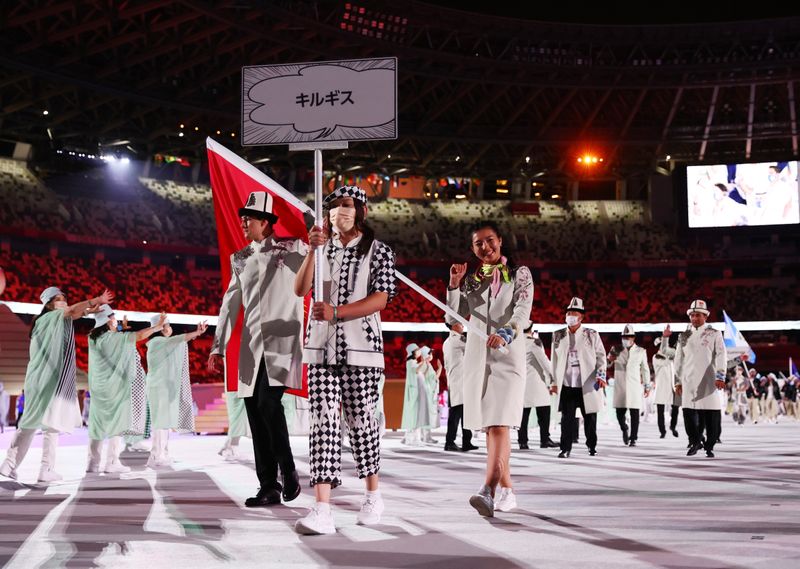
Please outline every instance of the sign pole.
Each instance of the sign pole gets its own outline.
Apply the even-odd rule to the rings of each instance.
[[[321,149],[315,147],[314,151],[314,202],[315,224],[323,228],[323,219],[322,208],[323,192],[322,188],[323,184],[322,155]],[[314,287],[314,302],[323,302],[323,258],[322,251],[316,251],[315,256]]]

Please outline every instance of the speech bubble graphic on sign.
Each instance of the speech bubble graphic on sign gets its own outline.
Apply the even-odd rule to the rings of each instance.
[[[247,67],[243,68],[242,145],[258,145],[330,141],[376,140],[397,138],[396,58]]]

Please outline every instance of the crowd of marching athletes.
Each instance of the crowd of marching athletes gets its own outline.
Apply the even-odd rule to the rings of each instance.
[[[582,416],[584,441],[590,456],[598,456],[597,416],[613,408],[625,446],[636,447],[641,415],[656,415],[661,438],[667,437],[667,408],[670,432],[677,438],[678,415],[682,413],[690,457],[702,451],[711,459],[721,438],[722,412],[731,413],[737,421],[775,421],[781,411],[797,420],[797,377],[761,376],[741,357],[729,359],[722,333],[706,322],[711,313],[704,299],[688,303],[686,330],[675,334],[666,326],[651,362],[630,323],[623,328],[621,345],[606,351],[598,332],[582,322],[591,311],[579,296],[564,301],[564,326],[553,333],[549,357],[531,319],[534,285],[531,272],[504,253],[502,231],[493,221],[481,221],[471,228],[468,245],[478,264],[471,272],[467,263],[453,263],[448,274],[445,322],[450,331],[443,347],[443,367],[426,346],[408,345],[402,426],[407,446],[434,443],[430,430],[439,426],[439,379],[444,368],[448,383],[448,425],[444,451],[474,451],[472,431],[486,438],[486,464],[483,482],[467,502],[483,517],[518,507],[510,465],[511,431],[516,430],[519,449],[529,449],[528,426],[534,409],[542,448],[558,448],[560,459],[568,459],[580,438],[578,412]],[[238,393],[228,394],[229,436],[220,454],[232,458],[241,435],[252,437],[259,489],[243,503],[247,507],[265,507],[296,499],[303,489],[292,451],[284,406],[286,391],[302,388],[301,363],[308,365],[309,481],[315,496],[314,506],[294,524],[298,534],[315,535],[336,533],[331,495],[342,482],[342,441],[346,431],[359,478],[365,483],[357,522],[365,526],[378,524],[386,507],[380,489],[384,350],[380,313],[396,294],[394,253],[366,223],[367,197],[358,186],[341,186],[326,197],[324,223],[310,229],[307,240],[274,236],[278,219],[270,193],[252,192],[238,214],[247,245],[230,256],[230,281],[223,298],[207,368],[222,375],[228,344],[240,313],[243,321],[238,361]],[[119,457],[126,437],[129,443],[149,434],[152,441],[148,466],[158,468],[170,466],[169,432],[194,430],[187,344],[207,330],[205,322],[189,333],[175,335],[165,314],[155,314],[147,328],[133,332],[114,314],[112,292],[70,305],[64,291],[53,285],[41,293],[42,311],[32,322],[29,364],[25,381],[25,410],[0,469],[0,475],[14,479],[38,429],[44,433],[40,483],[60,480],[55,465],[58,436],[82,425],[76,386],[74,319],[91,315],[96,323],[89,336],[89,392],[87,473],[120,474],[128,470]],[[561,416],[559,442],[550,437],[552,403]],[[308,322],[304,325],[303,297],[315,292]],[[147,340],[147,374],[136,346]]]

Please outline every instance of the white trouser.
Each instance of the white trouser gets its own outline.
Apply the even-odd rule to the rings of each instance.
[[[119,462],[119,458],[124,446],[123,439],[120,435],[108,438],[108,446],[106,456],[106,465],[108,465]],[[90,465],[94,465],[99,466],[102,459],[102,449],[104,440],[98,440],[90,439],[89,444],[89,459]]]
[[[18,429],[6,454],[5,462],[10,470],[15,470],[19,464],[21,464],[27,454],[36,433],[36,429]],[[52,470],[55,466],[56,454],[59,431],[48,429],[43,432],[43,441],[42,470]]]
[[[150,454],[150,458],[154,460],[162,460],[168,458],[168,451],[169,429],[155,429],[152,433],[152,445]]]

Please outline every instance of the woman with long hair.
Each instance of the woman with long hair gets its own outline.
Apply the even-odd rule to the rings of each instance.
[[[24,414],[18,422],[18,429],[0,468],[0,475],[17,478],[17,467],[25,457],[37,429],[43,430],[43,445],[42,462],[38,480],[42,482],[53,482],[63,479],[54,469],[59,433],[71,433],[74,428],[82,426],[82,419],[77,396],[75,342],[73,321],[97,310],[101,306],[113,302],[114,295],[106,289],[100,296],[68,306],[66,295],[58,287],[48,287],[39,295],[44,309],[33,319],[30,336],[30,356],[24,384],[25,403]]]
[[[395,294],[394,254],[388,246],[376,239],[372,230],[366,224],[366,194],[356,186],[342,186],[324,199],[328,215],[323,228],[313,227],[309,235],[310,251],[296,276],[295,293],[303,297],[312,289],[315,255],[323,255],[323,301],[313,303],[302,361],[308,364],[309,400],[311,408],[310,459],[311,484],[314,488],[316,503],[308,515],[296,523],[296,530],[304,535],[332,534],[336,531],[330,505],[331,490],[341,484],[341,436],[340,405],[343,409],[358,476],[365,480],[366,490],[358,517],[358,524],[371,525],[379,523],[384,506],[378,487],[378,472],[380,468],[380,430],[376,413],[380,381],[384,371],[384,359],[380,312]]]
[[[101,455],[104,440],[109,439],[107,457],[103,471],[107,473],[123,473],[131,470],[120,462],[119,457],[123,447],[123,435],[142,435],[145,429],[146,413],[145,375],[136,346],[137,342],[148,338],[163,328],[167,316],[162,312],[155,325],[136,332],[118,331],[117,320],[111,307],[104,303],[95,317],[95,328],[90,332],[88,341],[89,364],[88,382],[92,398],[89,420],[89,457],[87,469],[88,474],[100,472]]]
[[[474,272],[467,274],[467,263],[451,265],[447,297],[448,305],[489,336],[485,342],[476,334],[468,334],[464,362],[464,428],[486,431],[487,457],[485,481],[477,493],[470,498],[470,504],[483,516],[492,517],[495,510],[507,511],[517,506],[510,475],[510,428],[519,426],[522,418],[526,371],[526,352],[523,331],[529,320],[533,297],[533,281],[528,267],[515,265],[502,251],[503,239],[497,226],[491,220],[475,224],[471,232],[471,250],[480,263]],[[499,483],[501,493],[495,495]]]

